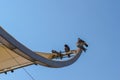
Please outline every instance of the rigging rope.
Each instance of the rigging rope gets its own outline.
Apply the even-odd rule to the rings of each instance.
[[[3,46],[2,46],[5,50],[13,59],[19,66],[21,64],[15,59],[16,58],[11,55],[13,54],[10,54],[8,50]],[[26,72],[29,77],[33,80],[35,80],[31,74],[24,68],[23,67],[21,68],[25,71],[23,72]]]

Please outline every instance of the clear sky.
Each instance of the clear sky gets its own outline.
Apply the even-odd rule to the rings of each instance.
[[[77,40],[78,36],[79,37],[85,40],[89,45],[87,52],[82,54],[82,55],[78,60],[77,62],[70,66],[62,68],[49,68],[41,66],[37,66],[33,65],[24,68],[37,80],[120,80],[120,25],[120,0],[0,0],[0,25],[8,32],[23,44],[34,51],[50,52],[53,49],[59,50],[63,50],[63,46],[66,42],[71,48],[71,49],[75,49],[76,48],[75,44]],[[7,75],[3,74],[0,74],[0,80],[32,80],[24,71],[23,69],[17,69],[14,73],[10,73],[10,71]]]

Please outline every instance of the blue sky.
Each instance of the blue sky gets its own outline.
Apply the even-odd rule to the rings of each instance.
[[[63,46],[66,42],[71,48],[71,49],[75,49],[76,48],[75,44],[77,40],[78,36],[79,37],[85,40],[89,45],[87,52],[82,54],[82,55],[77,62],[72,65],[67,67],[54,69],[55,68],[49,68],[41,66],[37,66],[33,65],[34,66],[25,67],[26,70],[37,80],[120,80],[120,46],[119,48],[120,42],[120,35],[119,37],[120,31],[120,0],[0,0],[0,25],[8,32],[23,44],[34,51],[50,52],[53,49],[59,50],[63,50]],[[8,75],[2,74],[0,74],[0,80],[32,80],[24,71],[23,69],[19,69],[12,73],[8,73]]]

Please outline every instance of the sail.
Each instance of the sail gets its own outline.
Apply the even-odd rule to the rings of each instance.
[[[6,72],[9,71],[23,67],[28,66],[33,64],[37,64],[48,67],[57,68],[68,66],[74,63],[80,56],[82,51],[80,49],[72,50],[66,54],[75,54],[75,56],[69,59],[64,61],[65,60],[57,61],[59,60],[54,60],[52,59],[59,56],[55,53],[47,53],[39,52],[35,52],[31,50],[19,42],[8,33],[1,27],[0,28],[0,73]]]

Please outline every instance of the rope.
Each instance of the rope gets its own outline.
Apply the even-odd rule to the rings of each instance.
[[[10,54],[8,50],[3,46],[2,46],[5,50],[13,59],[19,66],[21,64],[15,59],[16,58],[11,55],[13,54]],[[25,71],[23,72],[26,72],[29,77],[33,80],[35,80],[31,74],[24,68],[23,67],[21,68]]]
[[[29,76],[30,76],[32,80],[35,80],[31,74],[24,68],[23,69],[28,75]]]

